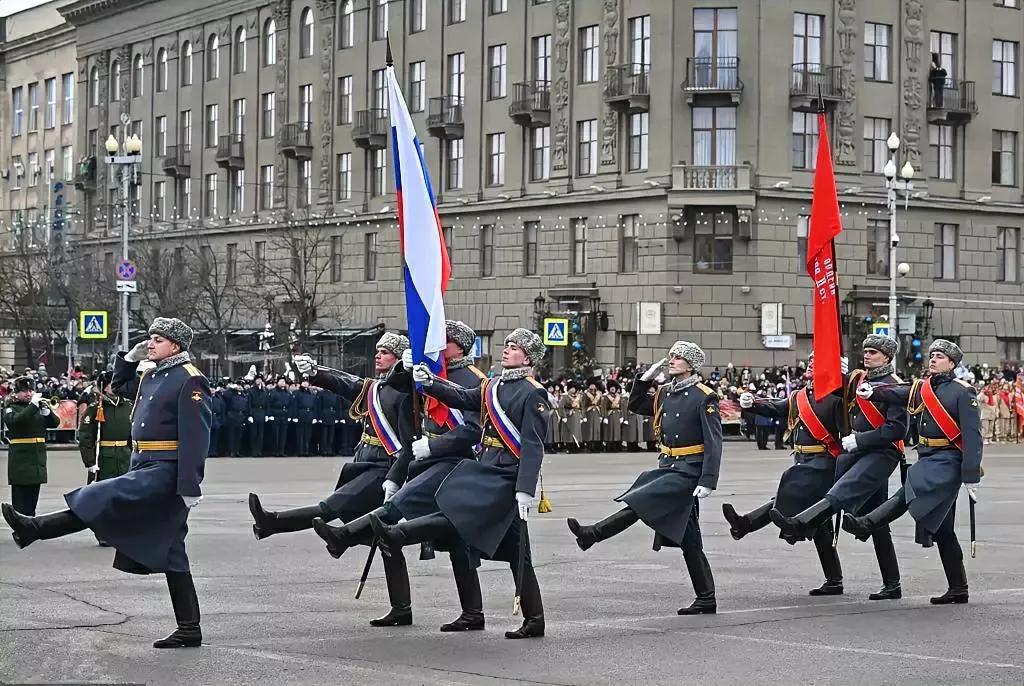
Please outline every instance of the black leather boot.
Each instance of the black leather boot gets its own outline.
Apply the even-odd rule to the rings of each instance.
[[[842,570],[839,556],[833,544],[833,537],[834,531],[830,521],[818,528],[812,537],[826,581],[820,587],[809,590],[809,596],[821,596],[842,595],[844,591]]]
[[[4,519],[11,528],[13,539],[19,548],[24,548],[37,540],[44,540],[56,538],[83,530],[87,527],[70,509],[32,517],[20,514],[10,504],[4,503],[0,507]]]
[[[880,591],[869,595],[869,600],[887,600],[900,599],[902,595],[899,566],[890,532],[886,529],[875,530],[872,540],[882,579],[883,585]]]
[[[294,532],[305,530],[312,527],[314,518],[323,516],[323,512],[318,505],[274,512],[263,510],[258,495],[249,493],[249,508],[254,520],[253,531],[257,541],[277,533]]]
[[[880,505],[876,509],[864,516],[856,517],[848,513],[844,514],[842,528],[856,537],[860,541],[865,542],[873,533],[875,529],[887,525],[907,512],[907,505],[904,499],[904,489],[901,488],[897,493]]]
[[[822,499],[802,512],[792,517],[787,517],[777,510],[773,508],[770,512],[771,521],[779,527],[784,534],[805,538],[812,538],[816,530],[830,517],[833,512],[831,504],[827,499]]]
[[[452,565],[461,608],[461,614],[456,620],[442,625],[439,631],[446,632],[477,631],[485,629],[485,620],[482,608],[482,597],[477,570],[461,555],[452,554]]]
[[[383,560],[387,587],[391,608],[387,614],[369,622],[371,626],[378,627],[408,626],[412,624],[413,620],[408,572],[404,555],[399,551],[388,556],[383,556]]]
[[[388,525],[375,513],[370,513],[369,518],[371,527],[375,536],[379,539],[381,552],[385,555],[400,554],[402,546],[440,539],[454,533],[454,528],[447,518],[441,513],[435,513],[403,522],[395,525]]]
[[[638,521],[640,517],[631,509],[627,507],[592,525],[582,525],[574,518],[567,519],[568,528],[576,537],[579,548],[585,551],[598,542],[613,537]]]
[[[177,625],[177,629],[170,635],[153,643],[153,647],[158,649],[173,648],[200,647],[202,640],[200,625],[200,609],[192,577],[190,572],[166,572],[168,588]]]
[[[746,535],[762,528],[770,523],[769,513],[775,502],[774,498],[761,506],[744,515],[738,515],[732,505],[727,503],[722,506],[723,514],[730,525],[730,533],[734,540],[740,540]]]
[[[947,579],[948,589],[943,595],[930,598],[931,603],[936,605],[955,604],[965,604],[969,602],[968,583],[966,573],[963,563],[963,553],[958,541],[954,537],[953,541],[946,541],[939,544],[940,559]]]
[[[346,524],[339,526],[329,525],[320,517],[314,518],[312,525],[315,532],[326,544],[327,550],[332,557],[336,559],[340,558],[348,548],[358,545],[369,545],[372,539],[372,531],[370,525],[370,514],[375,514],[381,517],[385,516],[386,510],[382,507],[375,510],[371,513],[354,519]]]
[[[717,606],[714,581],[711,569],[703,549],[684,551],[683,555],[695,594],[695,599],[688,607],[680,608],[676,613],[680,615],[717,614]]]
[[[518,629],[504,633],[505,638],[513,640],[531,638],[544,637],[545,625],[542,600],[538,582],[532,564],[528,563],[524,567],[524,575],[520,585],[520,605],[524,619],[523,623]]]

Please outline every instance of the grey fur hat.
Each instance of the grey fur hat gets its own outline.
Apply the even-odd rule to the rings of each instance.
[[[410,344],[409,339],[403,335],[391,332],[385,332],[377,342],[376,349],[384,349],[390,352],[395,356],[400,358],[405,350],[409,348]]]
[[[862,344],[862,348],[872,348],[877,350],[886,356],[891,361],[895,358],[900,348],[899,341],[893,338],[876,334],[868,334],[865,338]]]
[[[464,355],[470,354],[473,349],[476,337],[475,331],[463,322],[455,320],[446,320],[446,337],[456,343],[462,350]]]
[[[179,319],[174,318],[156,317],[148,330],[149,335],[156,334],[178,344],[183,350],[187,350],[190,346],[193,339],[194,333],[192,329]]]
[[[704,365],[706,358],[704,351],[696,344],[691,341],[675,341],[668,352],[670,357],[678,356],[686,360],[695,372]]]
[[[546,347],[538,334],[525,328],[517,328],[507,335],[504,341],[505,344],[514,343],[523,349],[530,361],[530,366],[535,366],[541,361],[546,351]]]
[[[935,339],[929,347],[929,355],[933,352],[941,352],[951,359],[955,365],[959,365],[963,357],[963,351],[954,343],[946,339]]]

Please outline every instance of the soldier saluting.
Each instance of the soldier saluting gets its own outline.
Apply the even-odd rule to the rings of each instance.
[[[903,407],[912,415],[920,415],[918,450],[919,458],[909,469],[904,487],[874,510],[861,517],[844,515],[843,528],[862,540],[909,511],[916,522],[916,541],[926,548],[936,543],[949,587],[945,594],[930,598],[933,604],[967,603],[969,596],[962,550],[955,532],[955,507],[960,485],[964,483],[973,501],[977,498],[976,490],[980,484],[983,443],[979,409],[975,389],[966,382],[955,378],[954,371],[964,355],[957,345],[945,339],[936,339],[929,348],[929,376],[908,386],[873,388],[870,380],[857,388],[857,397],[884,405]]]
[[[654,364],[635,381],[627,407],[636,414],[653,417],[660,453],[658,468],[642,473],[630,488],[615,500],[626,504],[625,508],[593,525],[583,526],[571,517],[567,523],[583,551],[597,542],[608,539],[641,520],[656,532],[654,550],[666,545],[681,548],[696,596],[692,605],[677,610],[679,615],[714,614],[717,608],[714,581],[711,569],[703,550],[699,521],[699,500],[707,496],[717,487],[722,449],[722,429],[717,396],[712,389],[699,382],[697,372],[704,363],[705,355],[700,347],[689,341],[677,341],[669,351],[669,371],[672,381],[659,387],[651,397],[648,392],[665,359]]]
[[[209,446],[211,415],[209,382],[191,362],[187,351],[194,332],[178,319],[156,318],[149,330],[150,337],[116,359],[112,387],[115,392],[133,383],[139,361],[145,357],[156,365],[138,383],[138,394],[132,419],[133,450],[130,470],[125,474],[97,482],[64,495],[70,509],[36,517],[20,516],[6,503],[1,506],[4,518],[12,528],[14,540],[22,549],[37,540],[57,538],[88,528],[116,549],[113,567],[132,574],[165,573],[177,624],[176,632],[153,643],[155,648],[197,647],[201,644],[200,611],[185,546],[188,512],[200,502],[205,460]]]
[[[47,483],[46,429],[59,427],[60,420],[43,399],[42,394],[35,391],[35,380],[26,376],[15,379],[12,395],[3,410],[3,421],[6,427],[10,443],[8,458],[8,476],[14,509],[23,514],[31,516],[35,515],[41,484]]]

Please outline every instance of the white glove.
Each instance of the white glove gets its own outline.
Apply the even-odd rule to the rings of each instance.
[[[290,421],[293,423],[298,423],[298,419],[296,418],[292,418]]]
[[[641,377],[641,381],[649,381],[657,376],[661,368],[667,360],[667,358],[662,358],[645,371]]]
[[[413,366],[412,350],[408,348],[403,352],[401,360],[404,369],[408,370],[412,370]]]
[[[603,423],[605,424],[609,424],[609,420],[608,418],[604,418]]]
[[[386,480],[383,484],[384,498],[384,502],[388,502],[399,490],[399,485],[391,480]]]
[[[310,423],[314,425],[318,423],[318,420],[314,419]]]
[[[562,420],[560,420],[564,423],[567,423],[568,419],[569,418],[562,418]]]
[[[87,471],[90,473],[94,474],[98,473],[99,469],[99,466],[94,464],[93,466],[89,467]]]
[[[754,402],[754,395],[748,392],[745,392],[739,395],[739,404],[741,408],[745,409],[749,409],[753,406]]]
[[[527,521],[530,510],[534,502],[534,496],[524,492],[517,492],[515,494],[518,509],[519,517],[522,521]]]
[[[204,496],[189,496],[181,495],[182,500],[188,509],[190,510],[199,504],[202,500]]]
[[[965,483],[964,485],[968,493],[970,500],[974,502],[978,502],[978,496],[977,492],[980,487],[980,481],[975,483],[967,484]]]
[[[316,374],[316,369],[317,369],[315,361],[309,355],[295,355],[293,358],[293,364],[299,373],[312,376]]]
[[[426,364],[421,363],[416,365],[412,369],[412,374],[415,382],[428,386],[432,385],[433,381],[433,375]]]
[[[699,499],[705,498],[712,493],[712,489],[707,487],[698,485],[693,492],[693,496]]]
[[[856,437],[855,433],[842,437],[841,442],[844,452],[851,453],[857,450],[858,446]]]
[[[841,374],[849,374],[849,361],[848,357],[844,356],[840,358],[841,366]]]
[[[129,362],[138,362],[144,360],[148,357],[148,340],[143,340],[138,343],[130,350],[125,355],[125,360]]]
[[[48,405],[44,405],[39,408],[39,415],[43,417],[48,417],[51,413],[50,407]]]
[[[420,460],[429,457],[431,453],[429,445],[429,437],[424,436],[412,442],[412,451],[415,459]]]
[[[41,393],[36,392],[32,395],[30,400],[30,404],[35,406],[39,408],[43,397]]]
[[[585,417],[581,419],[581,423],[586,423],[588,421],[586,417]]]
[[[869,383],[865,382],[860,384],[856,390],[857,396],[864,399],[868,399],[872,397],[873,393],[873,386]]]
[[[266,421],[271,422],[269,421],[273,421],[276,419],[272,416],[267,416],[266,419]]]
[[[151,361],[147,359],[143,359],[145,360],[140,361],[135,371],[140,375],[155,368],[157,363]]]
[[[250,415],[247,419],[248,423],[253,424],[254,422],[254,418],[251,416]]]

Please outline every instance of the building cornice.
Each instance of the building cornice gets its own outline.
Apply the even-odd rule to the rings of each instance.
[[[0,52],[9,66],[14,61],[22,60],[47,51],[75,45],[75,28],[67,22],[58,26],[34,33],[0,45]]]
[[[70,23],[76,26],[84,25],[121,12],[128,9],[134,9],[142,5],[151,3],[156,0],[78,0],[57,8],[61,15]]]

